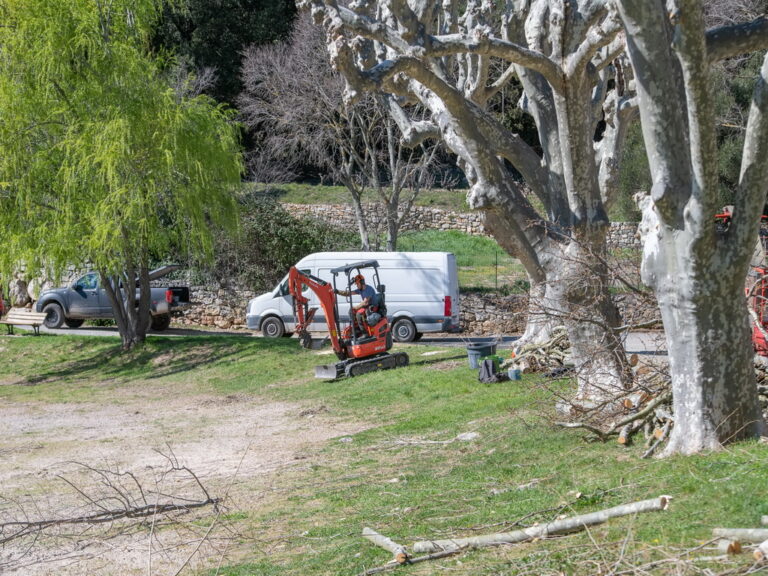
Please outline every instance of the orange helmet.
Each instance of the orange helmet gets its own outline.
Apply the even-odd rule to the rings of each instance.
[[[361,274],[357,274],[357,275],[353,277],[353,281],[356,283],[360,282],[365,283],[365,279],[363,275]]]

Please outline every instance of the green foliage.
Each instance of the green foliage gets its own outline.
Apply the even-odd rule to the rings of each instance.
[[[221,0],[214,2],[207,0],[187,0],[181,7],[167,6],[153,38],[153,44],[171,51],[192,62],[195,67],[215,69],[216,77],[215,84],[208,92],[220,102],[233,104],[242,90],[241,72],[241,54],[248,46],[272,43],[287,37],[296,11],[294,0]]]
[[[629,128],[621,168],[618,197],[610,210],[610,218],[615,221],[639,221],[640,215],[633,198],[634,194],[638,192],[649,192],[652,182],[640,123],[637,122]]]
[[[719,205],[732,204],[739,180],[744,139],[744,130],[754,92],[756,82],[763,59],[763,53],[755,53],[744,59],[730,61],[713,69],[712,80],[717,86],[715,107],[718,118],[718,145]]]
[[[221,238],[217,244],[214,274],[218,280],[235,279],[256,291],[271,289],[287,272],[290,267],[307,254],[320,251],[340,251],[357,249],[357,235],[351,232],[340,231],[327,224],[311,219],[294,218],[283,206],[270,197],[250,192],[239,197],[239,208],[241,215],[241,235],[236,238]]]
[[[518,78],[513,78],[489,103],[491,111],[495,113],[506,128],[517,134],[536,151],[541,154],[538,129],[532,116],[521,108],[518,103],[523,94],[523,88]]]
[[[107,4],[69,0],[14,0],[5,2],[0,37],[4,57],[0,66],[0,142],[4,149],[0,162],[0,180],[6,193],[0,199],[0,217],[7,234],[1,263],[5,271],[24,263],[34,269],[44,265],[56,268],[87,261],[105,272],[116,273],[167,253],[173,244],[201,257],[212,254],[211,226],[236,226],[236,207],[230,190],[241,174],[238,133],[231,114],[205,97],[187,98],[175,92],[160,72],[166,64],[147,56],[148,39],[163,4],[158,0],[115,0]]]

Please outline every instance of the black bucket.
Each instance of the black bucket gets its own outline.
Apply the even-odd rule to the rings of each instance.
[[[472,343],[467,346],[467,349],[470,369],[479,369],[479,360],[483,357],[495,354],[496,350],[496,343]]]

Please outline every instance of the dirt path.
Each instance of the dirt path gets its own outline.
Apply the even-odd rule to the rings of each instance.
[[[260,504],[254,486],[269,486],[270,476],[287,467],[308,465],[331,439],[364,430],[364,424],[339,421],[323,406],[302,406],[284,403],[267,403],[249,395],[216,396],[130,395],[117,393],[110,404],[12,404],[0,401],[0,497],[0,519],[22,518],[22,509],[29,518],[46,518],[91,513],[93,506],[82,508],[83,498],[61,476],[88,494],[104,493],[104,481],[78,463],[110,471],[132,472],[150,493],[194,494],[197,488],[187,475],[160,477],[169,464],[168,455],[191,470],[214,497],[227,494],[226,511],[247,512]],[[67,528],[58,538],[42,538],[31,551],[12,543],[0,548],[0,574],[39,575],[47,574],[82,575],[174,574],[190,555],[193,559],[188,568],[206,567],[226,553],[214,538],[194,553],[210,521],[201,521],[197,529],[181,530],[164,526],[150,533],[146,529],[126,531],[123,524],[92,530]],[[211,520],[215,513],[210,509],[206,513]]]

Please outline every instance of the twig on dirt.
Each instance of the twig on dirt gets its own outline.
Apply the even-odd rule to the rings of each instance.
[[[183,564],[178,569],[174,576],[178,576],[184,569],[198,552],[203,543],[209,538],[210,534],[219,521],[221,514],[221,510],[217,507],[215,516],[208,529],[195,548],[187,557]],[[237,476],[241,468],[246,455],[250,447],[250,443],[243,453],[236,469],[232,476],[225,492],[224,499],[228,497],[236,476]],[[195,475],[195,479],[203,490],[204,489]],[[224,556],[223,552],[218,562],[220,563]]]
[[[97,509],[94,513],[65,518],[53,518],[32,520],[24,513],[25,519],[0,523],[0,545],[32,535],[36,537],[47,529],[64,526],[85,525],[89,526],[113,523],[119,520],[153,517],[153,522],[158,515],[176,512],[183,512],[212,505],[216,507],[222,500],[210,496],[194,473],[186,467],[173,466],[164,473],[184,472],[194,479],[205,497],[201,499],[177,498],[165,503],[148,503],[143,488],[134,475],[130,473],[113,472],[78,463],[78,465],[98,476],[109,492],[98,499],[91,496],[73,482],[62,476],[56,476],[68,485],[85,500],[86,504]],[[118,481],[122,478],[129,478],[132,485],[138,493],[138,497]],[[119,507],[114,505],[119,502]]]
[[[453,556],[464,552],[460,549],[453,550],[450,550],[438,552],[421,556],[409,558],[405,564],[408,565],[415,564],[423,562]],[[404,565],[396,562],[390,562],[390,563],[364,571],[358,576],[368,576],[393,570]]]

